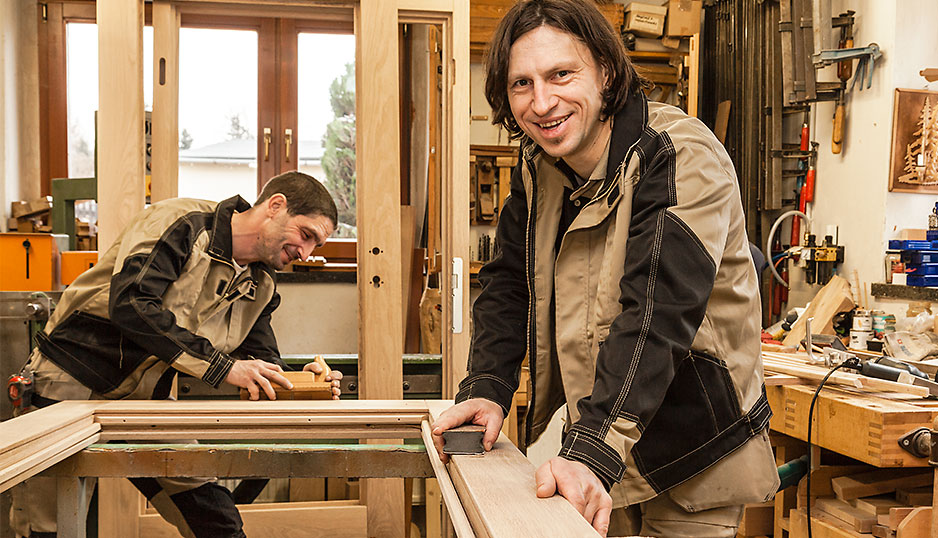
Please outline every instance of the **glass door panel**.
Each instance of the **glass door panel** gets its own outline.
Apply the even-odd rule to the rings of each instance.
[[[297,65],[298,169],[324,182],[336,201],[339,211],[339,227],[333,237],[356,238],[355,174],[355,35],[311,33],[301,32],[298,36]]]
[[[258,133],[258,32],[253,30],[201,28],[181,28],[179,36],[179,126],[180,140],[178,188],[179,196],[219,201],[237,194],[252,204],[257,197]]]

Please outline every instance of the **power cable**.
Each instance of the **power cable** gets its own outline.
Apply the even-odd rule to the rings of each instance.
[[[809,408],[807,440],[806,438],[807,446],[808,465],[806,480],[806,516],[807,522],[808,538],[812,538],[811,501],[811,474],[813,469],[812,454],[812,446],[811,435],[813,419],[813,413],[819,394],[831,375],[841,368],[845,367],[856,368],[859,364],[859,359],[852,357],[833,367],[825,376],[820,383],[813,396]]]

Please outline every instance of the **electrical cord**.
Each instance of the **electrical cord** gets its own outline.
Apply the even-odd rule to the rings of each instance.
[[[810,230],[811,220],[806,213],[796,210],[790,210],[779,216],[773,224],[768,235],[764,253],[771,253],[771,246],[778,227],[785,218],[796,215],[802,217],[805,221],[808,229]],[[789,283],[785,282],[776,270],[774,266],[770,264],[769,269],[778,281],[787,288],[790,288]]]
[[[813,469],[812,454],[812,446],[811,435],[813,420],[813,414],[817,399],[823,387],[831,375],[841,368],[856,368],[860,363],[859,359],[852,357],[833,367],[825,376],[821,381],[813,396],[809,406],[808,425],[807,437],[806,441],[807,445],[807,457],[808,455],[806,482],[806,518],[807,522],[808,538],[812,538],[811,503],[811,474]]]

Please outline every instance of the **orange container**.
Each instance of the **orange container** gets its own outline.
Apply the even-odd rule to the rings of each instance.
[[[0,291],[54,291],[60,289],[60,255],[55,239],[51,234],[35,233],[0,233]]]
[[[67,251],[61,253],[61,282],[63,286],[68,286],[81,274],[95,265],[98,260],[98,251]]]

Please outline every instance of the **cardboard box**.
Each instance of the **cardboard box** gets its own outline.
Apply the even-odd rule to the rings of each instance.
[[[667,22],[667,36],[671,37],[690,36],[699,33],[702,7],[702,0],[669,0]]]
[[[626,7],[625,14],[626,12],[624,30],[643,37],[660,37],[663,33],[665,20],[668,8],[665,6],[659,6],[633,2]]]

